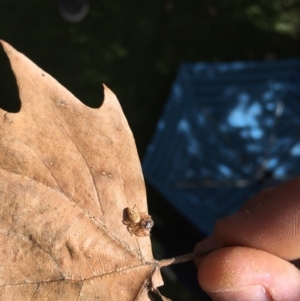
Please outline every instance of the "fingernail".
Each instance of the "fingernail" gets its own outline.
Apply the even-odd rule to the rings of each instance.
[[[210,293],[210,296],[216,301],[231,301],[235,300],[252,301],[272,301],[272,299],[269,294],[264,287],[260,286],[252,286],[250,287],[249,287],[237,290],[233,290],[222,292],[214,293]]]

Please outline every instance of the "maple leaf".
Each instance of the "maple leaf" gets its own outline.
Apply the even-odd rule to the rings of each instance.
[[[125,208],[132,208],[136,205],[141,212],[147,212],[147,205],[144,181],[133,136],[116,97],[108,88],[104,86],[104,101],[100,108],[94,109],[86,106],[48,74],[5,42],[1,41],[3,47],[8,56],[17,81],[21,102],[21,110],[17,113],[9,113],[0,109],[0,198],[1,202],[0,219],[0,300],[103,300],[140,301],[149,300],[149,290],[157,293],[164,300],[168,300],[160,295],[156,288],[163,284],[159,271],[160,267],[174,263],[174,259],[158,262],[153,258],[149,236],[141,237],[130,234],[123,222],[123,213]],[[185,260],[192,259],[190,253]]]

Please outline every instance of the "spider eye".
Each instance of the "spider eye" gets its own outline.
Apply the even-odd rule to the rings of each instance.
[[[150,220],[146,221],[145,221],[143,225],[144,228],[148,230],[152,230],[151,229],[154,223],[152,222],[154,221],[148,221]]]

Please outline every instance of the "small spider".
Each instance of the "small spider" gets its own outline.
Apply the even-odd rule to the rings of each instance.
[[[152,227],[153,227],[154,223],[150,215],[149,215],[144,212],[139,212],[135,210],[135,204],[133,208],[126,208],[126,217],[123,221],[124,224],[127,225],[127,228],[130,233],[139,236],[150,236],[150,232]]]

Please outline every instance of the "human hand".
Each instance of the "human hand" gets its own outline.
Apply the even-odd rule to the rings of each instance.
[[[216,301],[300,301],[300,272],[294,264],[300,257],[300,177],[281,185],[264,190],[252,198],[238,213],[220,220],[216,223],[213,235],[197,244],[194,251],[195,263],[198,269],[198,280],[201,287]],[[197,257],[196,254],[215,247],[219,248],[204,257]]]

